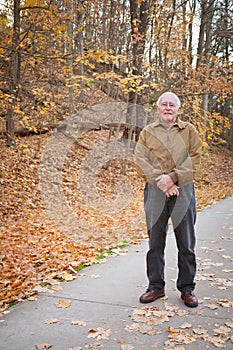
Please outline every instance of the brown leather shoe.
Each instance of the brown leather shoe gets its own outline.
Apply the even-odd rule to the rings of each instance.
[[[195,292],[188,290],[190,291],[185,291],[181,292],[181,297],[183,301],[184,299],[184,304],[189,307],[196,307],[198,306],[198,302],[197,298],[194,293]]]
[[[155,300],[164,296],[165,296],[165,294],[163,289],[161,290],[150,290],[148,289],[144,294],[143,293],[139,299],[141,303],[149,303],[155,301]]]

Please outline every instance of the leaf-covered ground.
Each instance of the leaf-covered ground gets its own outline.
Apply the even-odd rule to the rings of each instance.
[[[107,131],[95,131],[87,134],[80,142],[72,144],[66,152],[62,165],[58,163],[50,175],[48,169],[49,159],[44,156],[48,147],[47,143],[51,138],[51,134],[27,137],[18,139],[15,148],[6,148],[4,139],[0,139],[1,154],[0,175],[1,189],[0,200],[1,204],[0,223],[1,248],[0,263],[1,267],[0,286],[0,309],[4,309],[8,305],[33,295],[43,288],[54,290],[58,288],[58,281],[68,281],[75,278],[76,272],[84,267],[98,262],[103,258],[128,244],[136,243],[146,237],[143,207],[143,181],[138,177],[133,163],[124,161],[118,157],[103,155],[103,151],[98,145],[105,142],[109,136]],[[232,152],[225,149],[208,150],[203,156],[202,169],[196,184],[197,206],[199,210],[226,196],[233,195],[233,175]],[[41,171],[47,178],[39,175]]]

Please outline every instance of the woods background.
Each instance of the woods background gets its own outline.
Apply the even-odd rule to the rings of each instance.
[[[38,133],[47,127],[56,124],[79,109],[89,105],[92,91],[101,90],[112,99],[152,107],[160,94],[168,89],[178,94],[182,101],[184,118],[195,124],[205,142],[226,143],[231,148],[233,144],[232,59],[232,16],[233,6],[230,0],[215,1],[211,0],[169,0],[165,1],[135,0],[106,0],[102,1],[76,0],[13,0],[5,0],[1,7],[0,20],[1,42],[0,52],[1,96],[1,130],[6,132],[8,146],[14,142],[14,134],[27,129]]]

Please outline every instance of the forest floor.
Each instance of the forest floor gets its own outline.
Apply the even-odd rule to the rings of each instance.
[[[16,147],[6,148],[4,139],[0,139],[1,155],[0,173],[1,193],[0,200],[1,204],[0,223],[1,250],[0,261],[1,268],[0,287],[0,314],[9,306],[26,298],[34,298],[39,291],[48,290],[52,292],[58,290],[60,281],[72,281],[83,267],[102,262],[109,254],[119,254],[130,244],[136,244],[147,237],[143,209],[143,181],[138,176],[132,161],[124,162],[111,150],[110,155],[103,150],[102,145],[109,150],[109,144],[105,142],[108,137],[108,131],[91,131],[83,137],[80,144],[76,142],[65,148],[60,144],[48,152],[48,142],[53,137],[51,133],[43,135],[17,138]],[[224,148],[211,148],[203,154],[202,167],[196,183],[197,209],[201,210],[219,200],[233,194],[233,171],[232,152]],[[47,170],[57,152],[64,153],[53,169]]]

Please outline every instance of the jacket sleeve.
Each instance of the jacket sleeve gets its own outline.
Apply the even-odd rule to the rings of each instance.
[[[181,186],[191,182],[195,179],[195,175],[199,169],[200,167],[201,159],[202,143],[197,131],[193,125],[191,125],[189,131],[189,148],[188,152],[187,157],[182,164],[173,169],[178,179],[178,185]]]
[[[154,185],[156,185],[156,181],[155,180],[158,176],[162,174],[161,168],[158,162],[156,165],[155,162],[152,162],[152,157],[151,152],[147,144],[146,139],[147,132],[145,129],[141,131],[138,142],[137,143],[135,149],[135,153],[137,170],[140,176],[144,178],[145,181],[150,183]]]

